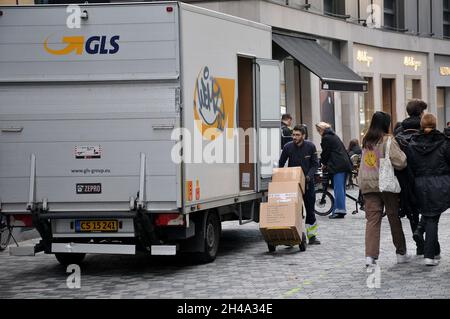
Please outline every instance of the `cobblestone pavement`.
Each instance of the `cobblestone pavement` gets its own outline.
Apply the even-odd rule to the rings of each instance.
[[[89,255],[81,268],[81,289],[68,289],[66,283],[67,276],[66,269],[58,264],[53,256],[41,254],[34,257],[14,257],[5,252],[0,253],[0,298],[238,298],[437,298],[450,298],[450,213],[444,213],[441,219],[439,232],[442,251],[442,261],[438,267],[425,267],[422,258],[415,256],[411,263],[398,266],[387,220],[383,220],[380,262],[381,272],[380,288],[369,289],[366,282],[370,275],[364,265],[364,242],[365,220],[364,211],[356,215],[348,214],[345,219],[331,220],[325,217],[318,217],[321,246],[309,246],[306,252],[300,252],[298,248],[278,247],[276,253],[269,253],[256,223],[240,226],[235,222],[224,222],[220,250],[214,263],[203,265],[193,265],[181,257],[115,256]],[[404,218],[403,223],[410,253],[416,253],[408,221]],[[348,202],[348,211],[353,210],[355,204]]]

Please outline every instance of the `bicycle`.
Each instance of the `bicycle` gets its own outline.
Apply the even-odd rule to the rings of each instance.
[[[331,179],[328,173],[324,173],[320,168],[316,173],[314,182],[315,186],[315,203],[314,210],[316,215],[322,216],[326,216],[332,213],[334,205],[335,199],[333,195],[327,190],[331,185]],[[355,209],[351,214],[358,214],[360,209],[364,211],[364,200],[361,192],[359,189],[358,199],[346,193],[346,197],[349,198],[355,202]],[[356,183],[354,186],[359,187]],[[358,210],[358,205],[360,206]]]
[[[11,241],[11,239],[14,241],[17,246],[19,246],[16,240],[13,235],[13,231],[14,227],[10,224],[10,220],[7,215],[1,214],[0,212],[0,251],[2,251],[6,249],[9,245]]]

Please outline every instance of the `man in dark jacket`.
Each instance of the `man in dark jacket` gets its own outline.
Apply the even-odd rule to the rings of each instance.
[[[346,214],[346,190],[345,186],[346,182],[346,176],[352,172],[353,165],[350,159],[343,143],[340,139],[334,132],[328,123],[321,122],[316,125],[317,130],[322,137],[321,146],[322,150],[321,157],[321,163],[333,177],[333,183],[335,199],[335,203],[332,215],[331,215],[329,219],[344,218]]]
[[[414,177],[409,165],[403,171],[394,171],[401,187],[399,217],[408,217],[413,235],[413,238],[416,243],[417,250],[416,251],[417,255],[423,255],[424,251],[424,241],[423,236],[425,231],[423,219],[420,223],[419,218],[420,214],[414,190]],[[415,99],[411,101],[407,104],[406,110],[409,116],[408,118],[404,120],[395,132],[395,137],[402,151],[406,154],[408,154],[408,147],[413,137],[420,132],[420,122],[427,105],[424,101]]]
[[[447,126],[444,130],[444,134],[448,137],[450,137],[450,121],[449,123],[448,121]]]
[[[440,215],[450,207],[450,140],[442,133],[436,130],[436,118],[431,114],[427,114],[422,117],[420,134],[414,136],[408,148],[408,166],[411,166],[415,179],[415,191],[419,208],[425,222],[425,229],[426,235],[424,251],[426,265],[430,266],[434,266],[439,263],[440,255],[440,246],[438,240],[438,224]]]
[[[300,124],[293,128],[293,141],[286,144],[283,149],[279,162],[279,167],[284,167],[287,161],[289,160],[288,167],[302,167],[306,180],[305,184],[306,188],[304,198],[306,213],[306,221],[305,221],[308,240],[308,244],[321,244],[317,237],[318,235],[318,227],[314,210],[315,198],[314,175],[319,166],[316,147],[312,142],[305,140],[306,136],[306,128]]]
[[[282,150],[287,143],[292,141],[292,131],[290,127],[292,123],[292,116],[289,114],[284,114],[282,115],[281,124],[281,148]]]

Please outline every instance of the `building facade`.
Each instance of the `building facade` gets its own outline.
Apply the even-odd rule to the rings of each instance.
[[[390,113],[393,118],[393,125],[407,117],[405,109],[406,103],[413,98],[421,98],[429,104],[428,111],[437,115],[440,129],[450,120],[450,104],[449,87],[450,75],[449,0],[308,0],[266,1],[247,0],[243,1],[188,1],[200,6],[270,25],[275,29],[315,38],[321,46],[367,81],[367,93],[358,93],[321,90],[320,78],[305,67],[302,62],[290,57],[283,59],[282,102],[283,110],[292,114],[296,123],[304,123],[311,127],[320,120],[331,122],[346,144],[352,138],[361,138],[367,129],[373,112],[380,110]],[[319,143],[320,137],[313,131],[313,141]]]
[[[283,72],[280,83],[282,95],[280,103],[282,111],[292,114],[295,123],[303,123],[313,128],[316,122],[329,121],[346,144],[353,138],[361,138],[367,129],[372,114],[379,109],[392,114],[393,124],[406,118],[405,105],[411,98],[421,98],[429,104],[428,111],[437,115],[440,129],[450,120],[450,0],[243,0],[217,1],[185,0],[189,3],[272,26],[274,33],[281,32],[288,35],[313,40],[323,49],[335,58],[335,63],[322,53],[313,61],[308,61],[308,56],[302,55],[300,46],[303,44],[311,50],[316,48],[300,39],[297,52],[292,52],[274,43],[272,57],[280,60]],[[339,71],[346,72],[339,64],[346,66],[367,82],[364,92],[341,87],[330,89],[325,81],[327,72],[320,63],[322,56],[339,75]],[[86,0],[35,0],[35,4],[74,3],[84,3]],[[0,5],[33,4],[33,0],[0,0]],[[321,141],[315,130],[310,128],[311,138],[317,144]],[[111,2],[126,2],[127,0],[93,0],[88,3]],[[340,80],[342,84],[352,75]]]

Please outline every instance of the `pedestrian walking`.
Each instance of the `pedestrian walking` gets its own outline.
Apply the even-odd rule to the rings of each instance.
[[[423,237],[425,230],[423,219],[420,221],[420,213],[418,206],[414,189],[414,177],[409,165],[403,170],[395,172],[401,188],[400,197],[400,202],[399,217],[406,217],[409,219],[411,229],[413,234],[413,238],[416,244],[416,255],[424,255],[424,241]],[[420,122],[425,110],[427,109],[427,104],[421,100],[415,99],[407,103],[406,110],[409,117],[402,122],[398,130],[395,131],[395,138],[402,151],[407,155],[408,147],[414,135],[419,133],[421,126]]]
[[[293,141],[286,144],[283,149],[279,162],[279,167],[284,167],[288,160],[288,167],[301,167],[306,178],[304,199],[306,211],[306,221],[305,219],[308,242],[310,245],[315,244],[320,244],[318,237],[318,226],[314,210],[315,196],[314,179],[314,175],[319,166],[316,147],[312,142],[305,140],[307,132],[305,126],[298,125],[293,128]]]
[[[380,192],[380,160],[385,157],[389,158],[394,168],[399,170],[403,169],[407,166],[406,155],[402,152],[394,138],[388,134],[390,126],[391,118],[389,114],[382,112],[377,112],[373,115],[369,129],[363,139],[363,151],[359,174],[360,182],[360,188],[364,198],[365,203],[366,221],[365,244],[366,266],[374,265],[379,257],[380,243],[380,235],[383,212],[385,210],[389,222],[394,245],[396,249],[397,259],[397,263],[404,263],[409,261],[410,257],[407,253],[406,243],[401,221],[398,215],[399,205],[399,195],[391,192]],[[389,144],[389,153],[387,150]]]
[[[419,134],[413,137],[408,149],[408,165],[410,165],[415,178],[415,192],[418,204],[425,223],[425,234],[426,232],[424,252],[425,264],[429,266],[434,266],[439,263],[441,250],[438,239],[438,225],[441,214],[450,207],[450,139],[436,129],[436,117],[431,114],[425,114],[421,120],[421,130]]]
[[[351,174],[353,165],[349,157],[346,149],[341,139],[337,136],[328,123],[322,122],[316,124],[316,129],[322,137],[321,144],[322,151],[321,156],[321,163],[324,167],[333,177],[333,184],[335,200],[333,211],[329,218],[331,219],[344,218],[346,214],[346,180],[347,174]]]

